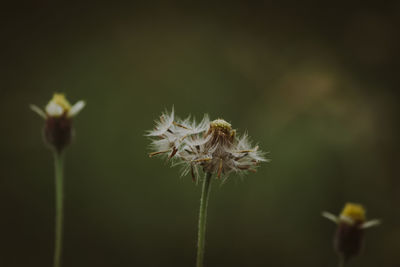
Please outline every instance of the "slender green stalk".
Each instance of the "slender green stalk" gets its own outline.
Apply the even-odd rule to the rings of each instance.
[[[62,152],[54,151],[55,175],[55,201],[56,207],[55,214],[56,212],[55,221],[55,237],[54,258],[54,267],[61,267],[62,240],[63,234],[62,235],[63,227],[63,156]]]
[[[198,227],[198,233],[197,256],[197,261],[196,266],[199,267],[203,267],[204,256],[205,248],[205,243],[206,223],[207,211],[209,194],[211,186],[211,180],[212,174],[207,172],[203,182],[202,191],[200,202],[199,218]]]
[[[342,254],[341,256],[340,254],[339,259],[338,267],[345,267],[345,258]]]

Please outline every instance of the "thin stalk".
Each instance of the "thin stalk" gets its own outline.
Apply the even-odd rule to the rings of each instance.
[[[62,152],[54,151],[55,175],[55,215],[55,236],[54,259],[54,267],[60,267],[61,265],[62,244],[63,232],[62,234],[63,228],[63,156]]]
[[[197,255],[197,259],[196,266],[199,267],[203,267],[204,256],[205,250],[205,241],[206,225],[207,211],[209,194],[211,186],[211,180],[212,174],[207,172],[203,182],[202,191],[200,202],[199,218],[198,227],[198,234]]]
[[[338,267],[345,267],[345,258],[342,254],[341,256],[340,254],[339,259]]]

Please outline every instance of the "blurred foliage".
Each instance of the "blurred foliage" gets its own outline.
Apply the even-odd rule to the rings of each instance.
[[[354,266],[399,266],[400,233],[398,161],[398,91],[399,77],[397,72],[399,39],[398,29],[400,5],[396,1],[360,5],[356,2],[308,3],[291,1],[289,6],[266,3],[175,4],[161,1],[147,4],[68,5],[59,3],[36,2],[24,7],[6,6],[2,9],[2,64],[0,96],[1,131],[0,224],[0,266],[50,266],[52,259],[54,202],[52,156],[43,145],[41,133],[43,121],[27,107],[30,103],[45,105],[54,91],[65,92],[71,101],[86,99],[87,106],[75,121],[76,139],[67,152],[64,266],[192,266],[195,259],[196,228],[200,189],[187,177],[179,178],[178,170],[158,159],[148,159],[148,141],[144,136],[162,110],[173,106],[181,118],[191,114],[200,119],[205,112],[212,118],[222,117],[241,133],[248,131],[272,161],[242,179],[234,176],[222,187],[214,180],[210,201],[206,255],[206,266],[337,266],[332,244],[335,226],[320,216],[322,210],[338,213],[346,201],[360,202],[367,207],[369,218],[382,218],[385,224],[369,231],[363,253],[354,260]]]

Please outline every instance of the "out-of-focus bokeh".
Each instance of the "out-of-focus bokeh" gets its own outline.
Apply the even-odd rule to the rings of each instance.
[[[87,4],[65,5],[55,2],[40,1],[23,6],[3,6],[1,12],[1,31],[0,116],[1,120],[0,159],[0,267],[51,266],[53,249],[54,196],[53,165],[51,152],[43,146],[42,135],[43,120],[28,109],[29,104],[45,105],[54,92],[64,92],[71,101],[86,100],[88,105],[75,120],[76,137],[68,150],[66,164],[64,266],[194,266],[198,209],[200,190],[189,177],[179,177],[179,168],[172,168],[162,160],[148,157],[149,142],[144,135],[163,110],[174,107],[180,118],[192,114],[200,120],[205,112],[212,118],[225,118],[241,133],[247,132],[268,153],[271,163],[261,165],[257,173],[242,178],[233,175],[224,186],[214,181],[210,199],[205,266],[337,266],[337,258],[331,246],[335,225],[320,215],[325,210],[338,214],[346,201],[364,203],[369,218],[383,218],[382,226],[368,230],[363,253],[352,262],[352,266],[399,266],[400,236],[400,182],[398,174],[399,147],[398,142],[399,36],[398,32],[400,4],[395,1],[372,4],[344,1],[326,3],[295,1],[285,4],[236,2],[226,3],[178,4],[167,1],[152,1],[146,4]]]

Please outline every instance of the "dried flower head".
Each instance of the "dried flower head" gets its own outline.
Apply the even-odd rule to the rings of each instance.
[[[46,142],[52,146],[56,151],[60,152],[70,143],[72,134],[72,118],[78,114],[85,106],[85,101],[79,101],[72,106],[70,104],[63,94],[55,93],[52,98],[43,110],[35,105],[30,105],[31,109],[43,118],[46,122],[44,130],[44,134]]]
[[[351,203],[347,203],[338,217],[328,212],[323,212],[322,215],[326,218],[336,223],[338,226],[334,239],[334,247],[336,251],[343,259],[345,261],[358,254],[361,249],[363,242],[364,229],[379,225],[381,220],[374,220],[366,221],[366,212],[363,206],[359,204]]]
[[[265,161],[264,153],[259,150],[258,146],[251,146],[246,134],[239,138],[237,137],[236,132],[229,123],[222,119],[217,119],[211,122],[206,114],[202,121],[198,124],[189,117],[184,120],[175,119],[174,110],[170,113],[166,112],[162,114],[159,121],[156,121],[155,129],[150,131],[147,136],[154,137],[150,147],[155,151],[150,153],[150,157],[157,155],[167,155],[168,159],[175,159],[175,166],[180,164],[184,165],[182,175],[186,175],[190,172],[195,181],[199,175],[199,168],[208,173],[215,173],[219,178],[223,175],[227,178],[231,172],[235,172],[242,173],[248,171],[255,172],[258,163]]]

